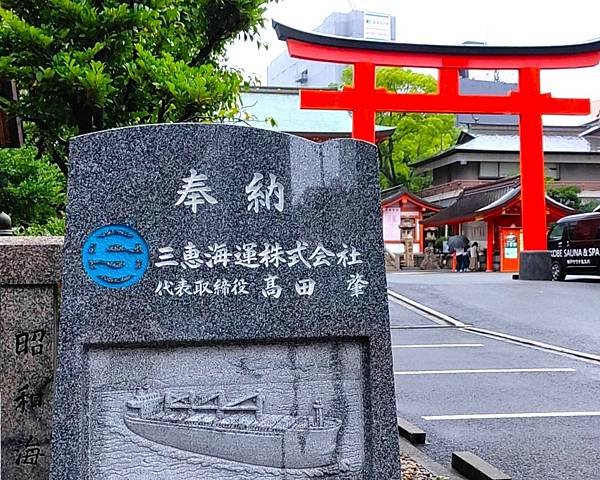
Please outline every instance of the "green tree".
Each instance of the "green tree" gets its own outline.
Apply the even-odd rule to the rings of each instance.
[[[578,186],[568,186],[556,187],[548,186],[547,189],[547,194],[552,198],[562,204],[569,207],[579,211],[581,208],[582,204],[578,194],[582,191]]]
[[[600,207],[600,202],[597,200],[592,200],[585,203],[582,203],[581,208],[579,209],[582,213],[586,213],[593,212],[599,205]]]
[[[75,0],[2,0],[0,8],[0,77],[15,79],[20,90],[20,99],[16,102],[4,101],[0,108],[18,115],[31,124],[30,137],[41,155],[47,155],[67,174],[67,142],[70,137],[106,128],[146,123],[211,120],[236,116],[236,100],[245,80],[239,71],[222,66],[226,46],[239,35],[260,44],[257,34],[263,23],[263,14],[267,0]]]
[[[412,166],[414,162],[426,158],[454,145],[458,134],[454,115],[393,112],[382,112],[377,114],[376,121],[378,125],[391,126],[396,128],[394,133],[387,139],[379,143],[380,170],[382,187],[386,188],[401,184],[414,191],[419,191],[431,182],[430,175],[416,175]],[[385,67],[377,69],[376,82],[378,87],[396,93],[421,93],[428,94],[435,93],[437,89],[437,81],[431,76],[400,68]],[[351,67],[344,70],[342,80],[344,84],[351,85],[353,73]]]
[[[28,147],[19,149],[0,149],[0,211],[10,213],[14,226],[26,228],[35,225],[39,226],[51,223],[56,224],[65,206],[65,178],[56,165],[52,164],[46,157],[38,158],[35,148]]]

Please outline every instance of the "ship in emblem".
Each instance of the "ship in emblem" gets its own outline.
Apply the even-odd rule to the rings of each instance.
[[[124,423],[134,433],[144,438],[160,444],[199,454],[247,464],[286,469],[305,469],[329,466],[336,463],[336,449],[338,433],[342,422],[338,419],[323,416],[323,405],[320,400],[313,401],[313,416],[299,416],[268,413],[264,412],[265,398],[260,392],[228,402],[222,392],[204,394],[194,391],[187,392],[161,391],[140,388],[126,404]]]

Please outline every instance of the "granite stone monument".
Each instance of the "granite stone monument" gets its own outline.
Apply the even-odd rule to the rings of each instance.
[[[0,478],[8,480],[49,480],[52,404],[52,389],[55,360],[62,239],[57,237],[22,237],[0,236],[0,439],[1,453]]]
[[[176,124],[118,129],[77,137],[71,143],[62,302],[54,412],[52,479],[139,480],[363,479],[368,480],[399,479],[399,462],[380,212],[376,147],[363,141],[339,140],[318,144],[293,136],[239,126]]]

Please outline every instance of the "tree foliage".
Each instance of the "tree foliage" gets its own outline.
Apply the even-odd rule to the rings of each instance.
[[[547,189],[547,194],[552,198],[562,204],[566,206],[574,209],[578,211],[581,210],[582,204],[578,194],[581,193],[581,189],[576,186],[567,186],[557,187],[549,186]]]
[[[263,23],[263,14],[267,0],[3,0],[0,5],[0,77],[15,79],[20,90],[20,99],[16,102],[5,101],[0,107],[32,123],[31,136],[41,155],[49,155],[63,172],[67,172],[66,147],[69,137],[106,128],[145,123],[211,120],[235,115],[237,98],[244,81],[240,72],[221,65],[226,46],[240,34],[260,44],[257,34]]]
[[[380,170],[382,187],[390,187],[402,184],[415,191],[422,190],[430,181],[429,175],[414,175],[412,164],[421,159],[426,158],[454,145],[458,132],[455,127],[455,115],[450,115],[392,112],[382,112],[377,114],[376,121],[378,125],[396,127],[395,132],[387,139],[379,143]],[[406,69],[386,67],[377,69],[376,80],[377,87],[396,93],[436,93],[437,83],[433,77]],[[342,82],[347,85],[352,84],[352,68],[346,68],[343,73]]]
[[[582,204],[580,209],[579,210],[583,213],[587,213],[595,211],[595,209],[599,207],[600,206],[600,202],[597,200],[590,200],[590,201],[583,203]]]
[[[547,179],[546,191],[549,196],[560,203],[583,213],[591,212],[600,205],[600,201],[594,200],[588,201],[584,203],[579,196],[581,192],[581,188],[575,185],[556,187],[558,186],[553,186],[553,180]]]
[[[0,149],[0,211],[4,211],[10,214],[14,226],[26,228],[35,225],[45,225],[56,220],[64,210],[66,198],[65,191],[65,178],[56,165],[52,164],[46,157],[39,158],[35,149],[31,147],[17,149]]]

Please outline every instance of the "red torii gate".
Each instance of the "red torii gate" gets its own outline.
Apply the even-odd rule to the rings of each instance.
[[[540,70],[591,67],[600,63],[600,39],[577,45],[518,47],[467,45],[425,45],[361,40],[323,35],[296,30],[276,22],[272,22],[280,40],[286,41],[290,55],[296,58],[354,65],[354,85],[340,91],[300,90],[301,108],[347,110],[353,112],[353,138],[375,143],[375,113],[381,111],[448,113],[510,114],[519,116],[523,240],[525,251],[546,251],[546,214],[542,115],[584,115],[590,113],[590,99],[571,99],[555,98],[540,91]],[[439,86],[437,94],[401,94],[389,92],[375,87],[375,66],[418,67],[439,69]],[[518,89],[505,96],[461,95],[459,91],[459,73],[460,69],[509,69],[518,71]]]

